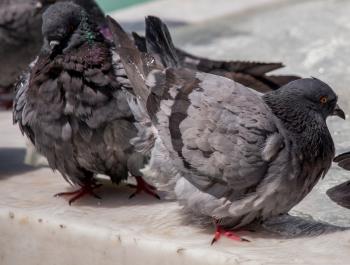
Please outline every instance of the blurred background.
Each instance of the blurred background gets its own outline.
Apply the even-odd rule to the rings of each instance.
[[[108,0],[98,0],[97,2],[103,10],[103,11],[107,12],[111,12],[119,9],[128,7],[134,5],[138,4],[142,4],[142,3],[151,1],[153,0],[122,0],[118,1]]]

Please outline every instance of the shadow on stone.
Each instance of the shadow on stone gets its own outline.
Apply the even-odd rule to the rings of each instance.
[[[328,223],[315,220],[310,216],[295,216],[287,214],[271,218],[262,222],[256,222],[236,230],[232,230],[244,238],[251,240],[262,238],[267,239],[283,239],[306,238],[310,238],[333,233],[345,231],[350,231],[350,227],[344,227],[335,225]],[[203,232],[213,235],[214,225],[207,217],[202,219],[198,217],[193,218],[190,214],[183,210],[182,211],[182,224],[187,226],[192,225],[203,229]],[[225,229],[229,231],[231,229],[227,228]]]
[[[0,148],[0,180],[9,177],[30,171],[36,170],[38,168],[36,167],[29,166],[25,164],[24,165],[24,160],[26,152],[25,148]]]
[[[102,198],[100,199],[95,198],[89,195],[84,196],[72,204],[73,207],[90,206],[96,205],[96,207],[101,208],[112,208],[125,207],[145,205],[160,204],[160,203],[171,202],[171,200],[165,199],[166,195],[164,192],[156,192],[161,197],[161,201],[144,193],[137,194],[134,198],[129,199],[129,197],[135,190],[129,187],[124,183],[119,184],[119,185],[111,183],[109,180],[103,180],[99,179],[99,183],[101,183],[103,187],[96,189],[94,192]],[[68,192],[76,190],[76,187],[71,187],[68,185],[65,187],[62,186],[62,192]],[[66,200],[68,205],[69,196],[63,196],[57,199]]]
[[[328,223],[315,220],[310,216],[295,216],[287,214],[272,218],[267,220],[260,225],[262,230],[270,233],[274,237],[288,238],[307,237],[314,237],[326,234],[350,230],[350,227],[344,227],[335,225]]]

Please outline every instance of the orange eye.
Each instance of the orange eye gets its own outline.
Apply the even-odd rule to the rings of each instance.
[[[323,104],[327,103],[328,99],[326,96],[322,96],[320,99],[320,102]]]

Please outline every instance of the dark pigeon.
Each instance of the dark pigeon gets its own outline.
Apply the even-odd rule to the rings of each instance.
[[[0,3],[0,108],[9,108],[12,106],[13,94],[13,86],[18,80],[19,75],[28,68],[29,63],[33,61],[40,50],[42,43],[41,26],[42,22],[41,18],[42,14],[49,5],[60,0],[1,0]],[[75,2],[83,6],[94,17],[94,21],[100,26],[103,31],[106,27],[104,14],[94,0],[75,0]]]
[[[17,88],[13,112],[14,122],[18,124],[21,130],[32,142],[40,153],[46,157],[51,168],[58,170],[69,183],[82,187],[78,191],[70,193],[63,193],[58,195],[73,195],[70,203],[87,193],[94,195],[93,190],[99,186],[95,178],[96,174],[100,173],[109,176],[114,183],[118,183],[128,177],[128,171],[137,178],[139,193],[145,185],[144,191],[156,196],[152,187],[143,182],[140,170],[146,161],[146,157],[134,151],[133,146],[129,143],[130,139],[136,136],[137,130],[133,124],[134,119],[126,100],[123,90],[131,90],[130,85],[118,56],[114,49],[101,33],[85,11],[79,6],[71,2],[60,2],[49,7],[43,15],[43,28],[44,44],[36,61],[32,63],[30,71],[22,79]]]
[[[347,181],[343,183],[331,188],[327,190],[327,194],[329,197],[331,199],[342,207],[350,209],[350,181]],[[346,152],[338,156],[333,161],[339,164],[337,165],[344,169],[350,171],[350,152]]]
[[[178,48],[174,47],[173,51],[176,53],[179,64],[183,67],[226,77],[251,88],[263,93],[273,90],[275,90],[284,85],[292,81],[299,79],[301,77],[288,75],[266,75],[270,72],[284,67],[283,63],[268,63],[258,62],[236,61],[221,61],[202,58],[188,53]],[[168,28],[159,18],[152,16],[151,17],[149,29],[160,34],[165,35],[171,43],[172,41]],[[147,52],[147,47],[146,38],[140,36],[134,32],[133,37],[136,45],[140,51]]]
[[[344,114],[337,105],[337,96],[327,84],[315,78],[302,79],[291,82],[277,90],[262,94],[257,92],[227,78],[183,68],[173,68],[178,62],[169,39],[147,27],[153,18],[146,18],[146,39],[157,47],[163,47],[162,53],[154,54],[157,49],[153,49],[150,54],[141,53],[132,43],[117,22],[109,18],[110,27],[122,62],[137,97],[129,93],[129,104],[136,114],[140,110],[147,111],[155,138],[149,170],[152,171],[152,160],[154,156],[171,158],[162,162],[166,169],[171,168],[175,174],[163,176],[170,182],[175,182],[175,193],[177,198],[187,211],[199,220],[215,218],[217,227],[213,243],[224,234],[232,239],[243,240],[232,232],[224,231],[228,228],[237,229],[253,222],[286,213],[308,194],[321,177],[327,173],[334,157],[334,145],[326,123],[327,117],[334,114],[345,118]],[[157,61],[167,53],[167,60]],[[163,66],[164,61],[170,62],[170,65]]]

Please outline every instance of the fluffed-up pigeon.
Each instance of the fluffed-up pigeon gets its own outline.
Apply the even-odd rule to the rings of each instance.
[[[131,90],[130,85],[118,56],[114,49],[101,33],[83,8],[71,2],[59,2],[49,7],[43,15],[42,33],[44,38],[44,44],[38,57],[32,64],[28,73],[24,75],[17,87],[13,111],[14,122],[18,124],[21,130],[31,141],[40,153],[46,157],[50,167],[59,171],[67,181],[74,185],[80,186],[79,190],[69,193],[62,193],[57,195],[71,195],[70,203],[86,194],[90,194],[95,196],[94,189],[100,186],[94,177],[98,173],[104,174],[110,177],[113,183],[117,183],[127,178],[129,172],[136,177],[138,186],[136,193],[144,191],[158,198],[152,186],[146,184],[142,179],[139,170],[145,163],[147,158],[139,153],[135,152],[129,140],[136,136],[137,130],[133,124],[134,119],[122,89]]]
[[[338,204],[343,207],[350,209],[350,181],[347,181],[343,183],[331,188],[327,190],[327,194],[330,198],[331,199]],[[339,164],[337,165],[344,169],[350,171],[350,152],[346,152],[338,156],[333,161]]]
[[[174,174],[166,176],[169,182],[174,182],[176,197],[186,210],[199,219],[217,219],[214,242],[224,235],[232,239],[243,240],[232,232],[227,232],[227,228],[236,230],[256,220],[260,220],[286,213],[309,193],[321,177],[325,176],[334,158],[334,145],[326,123],[327,116],[335,114],[345,119],[344,112],[337,106],[337,96],[327,84],[315,78],[300,79],[289,83],[277,90],[262,94],[226,78],[180,67],[172,44],[164,32],[151,30],[154,17],[147,17],[146,22],[146,38],[152,46],[152,38],[154,47],[149,54],[141,53],[116,21],[108,18],[113,37],[120,57],[137,97],[125,91],[129,98],[129,103],[136,116],[142,116],[142,111],[146,111],[153,130],[153,144],[152,157],[157,156],[160,163],[164,164],[163,168],[171,169]],[[169,159],[161,161],[158,157],[168,157]]]
[[[26,70],[30,62],[34,60],[42,45],[41,25],[42,23],[41,16],[48,6],[62,0],[1,0],[0,3],[0,108],[10,108],[12,105],[14,84],[18,81],[19,75]],[[103,31],[105,28],[105,18],[103,13],[94,0],[75,0],[76,3],[84,7],[94,18],[94,22],[100,26]]]

